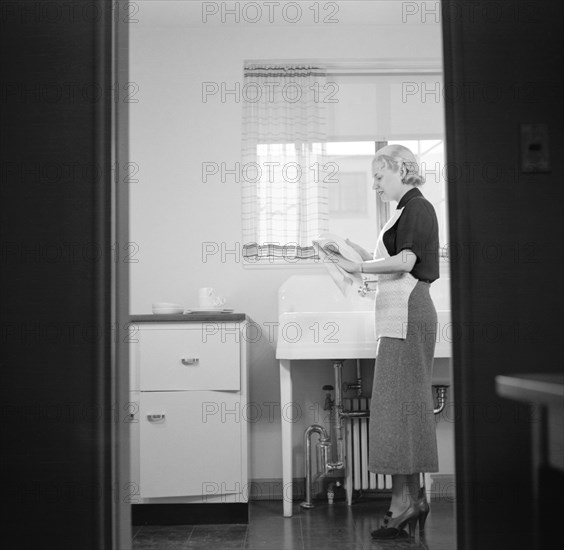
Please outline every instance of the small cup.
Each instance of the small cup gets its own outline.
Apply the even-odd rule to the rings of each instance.
[[[198,293],[199,298],[207,298],[212,296],[214,291],[215,290],[211,287],[201,287],[203,288],[199,288]]]
[[[198,292],[198,299],[199,307],[203,309],[206,308],[220,308],[225,304],[226,300],[224,297],[214,295],[214,289],[210,287],[201,287]]]
[[[213,288],[209,287],[203,287],[198,290],[198,302],[200,308],[209,308],[213,307],[213,305],[215,298],[213,295]]]

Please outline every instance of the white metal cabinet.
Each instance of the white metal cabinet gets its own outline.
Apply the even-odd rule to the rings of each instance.
[[[184,392],[170,391],[166,392],[142,392],[140,398],[140,485],[143,497],[147,498],[192,495],[214,495],[241,492],[241,482],[242,470],[240,397],[237,393],[205,391]]]
[[[206,327],[199,323],[150,322],[139,323],[131,355],[131,397],[136,416],[132,424],[131,465],[134,484],[138,489],[137,503],[180,502],[247,502],[248,484],[248,427],[244,414],[248,398],[247,383],[247,347],[244,337],[245,322],[225,323],[225,330],[218,331],[213,335],[205,334]]]

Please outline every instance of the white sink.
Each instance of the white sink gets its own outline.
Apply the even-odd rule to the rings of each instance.
[[[374,311],[338,311],[336,312],[292,312],[284,313],[279,316],[278,335],[276,354],[276,359],[333,359],[376,358],[376,343],[374,332]],[[452,328],[449,311],[437,311],[438,319],[435,357],[451,357]],[[422,333],[423,338],[428,336]]]
[[[308,359],[333,359],[376,358],[375,324],[373,293],[364,298],[351,295],[345,299],[329,276],[307,275],[309,276],[291,276],[279,289],[279,322],[277,335],[276,358],[293,360]],[[438,320],[435,357],[451,357],[451,344],[453,333],[450,317],[450,311],[442,309],[437,311]]]
[[[374,311],[338,311],[336,312],[293,312],[283,313],[279,316],[278,337],[276,352],[276,359],[329,359],[372,358],[376,356],[376,342],[374,338]]]

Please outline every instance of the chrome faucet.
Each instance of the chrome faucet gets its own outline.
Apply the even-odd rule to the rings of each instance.
[[[368,286],[372,283],[373,284],[377,284],[377,280],[374,279],[370,279],[363,277],[363,285],[358,288],[358,292],[361,297],[365,297],[369,292],[375,292],[376,288],[371,288]]]

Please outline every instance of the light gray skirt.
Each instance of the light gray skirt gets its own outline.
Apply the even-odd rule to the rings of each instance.
[[[437,314],[429,292],[430,284],[418,281],[410,295],[408,303],[408,328],[405,340],[386,337],[380,338],[378,344],[370,411],[369,434],[369,470],[374,473],[385,474],[411,474],[421,472],[438,472],[438,463],[432,385],[432,374],[436,334]]]

